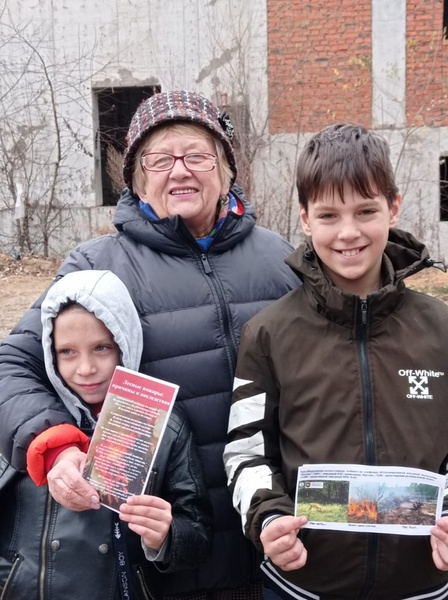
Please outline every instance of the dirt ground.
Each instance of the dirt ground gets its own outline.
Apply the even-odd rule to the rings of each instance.
[[[31,256],[16,260],[0,253],[0,339],[4,338],[24,313],[46,288],[52,280],[58,268],[61,261],[54,259],[45,259]]]
[[[0,339],[4,338],[23,314],[47,287],[52,280],[58,268],[61,261],[56,259],[45,259],[33,256],[26,256],[19,260],[0,254]],[[435,268],[427,269],[407,280],[409,286],[427,293],[448,303],[448,274]]]

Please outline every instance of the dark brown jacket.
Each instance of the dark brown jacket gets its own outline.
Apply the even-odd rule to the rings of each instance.
[[[340,291],[325,278],[311,245],[302,244],[287,261],[305,284],[253,317],[243,330],[236,376],[248,383],[237,388],[234,394],[225,459],[234,504],[241,513],[246,533],[261,550],[259,535],[264,519],[271,514],[292,514],[298,465],[317,463],[345,463],[415,467],[445,474],[448,454],[448,307],[434,299],[406,288],[404,278],[434,264],[425,247],[404,231],[392,230],[383,260],[383,287],[362,301],[358,296]],[[448,574],[437,570],[432,561],[429,537],[326,531],[305,529],[300,533],[309,555],[306,566],[298,571],[280,573],[290,583],[328,598],[396,599],[447,584]],[[274,579],[277,571],[268,565]],[[293,598],[310,598],[299,593]]]

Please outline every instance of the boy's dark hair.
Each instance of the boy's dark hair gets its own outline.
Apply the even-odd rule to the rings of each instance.
[[[364,198],[372,198],[379,194],[384,195],[390,206],[398,192],[391,162],[389,145],[382,136],[359,125],[348,123],[340,123],[328,127],[315,134],[307,143],[299,158],[296,178],[300,204],[307,210],[309,202],[314,202],[323,192],[338,193],[344,202],[344,189],[347,185]]]

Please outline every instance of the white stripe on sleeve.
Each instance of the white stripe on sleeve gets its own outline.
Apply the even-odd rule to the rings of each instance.
[[[264,417],[266,400],[266,393],[262,393],[239,401],[231,406],[230,411],[228,429],[228,433],[234,429],[250,423],[259,421]]]
[[[233,390],[231,391],[235,391],[238,388],[244,385],[252,383],[254,383],[250,380],[241,379],[236,377],[235,376],[233,383]]]
[[[235,472],[241,464],[253,459],[253,458],[264,457],[264,440],[262,432],[258,431],[252,436],[239,439],[230,442],[225,446],[223,456],[224,463],[228,479],[228,485],[232,482]]]
[[[233,496],[233,504],[235,508],[241,515],[243,534],[247,519],[247,513],[250,507],[252,498],[256,491],[260,489],[272,489],[272,473],[267,465],[257,465],[259,466],[249,467],[242,470],[235,485]]]

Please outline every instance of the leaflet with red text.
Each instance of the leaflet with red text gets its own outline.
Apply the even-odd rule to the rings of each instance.
[[[411,535],[429,535],[437,520],[441,515],[447,483],[446,476],[420,469],[396,467],[380,467],[344,464],[314,464],[299,467],[296,491],[295,516],[307,516],[308,522],[305,527],[315,529],[328,529],[346,531],[357,531]]]
[[[174,384],[141,374],[122,367],[116,367],[90,445],[83,475],[99,493],[101,503],[109,508],[118,512],[120,506],[129,496],[142,494],[145,490],[160,443],[179,388]]]

